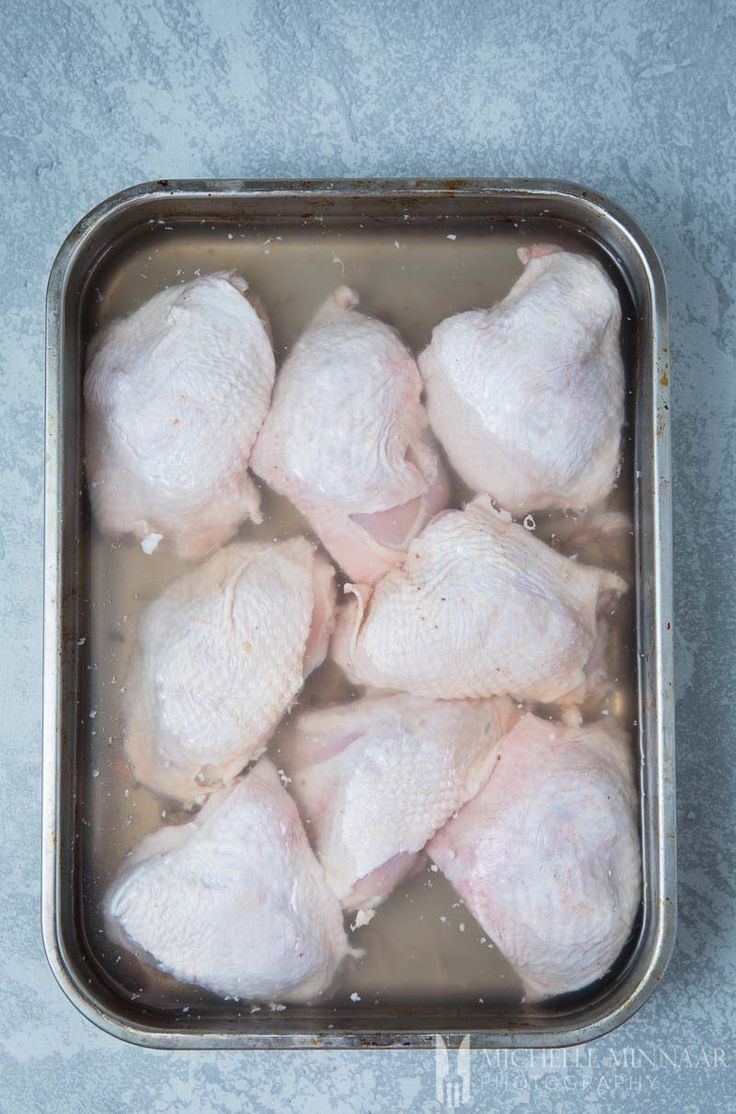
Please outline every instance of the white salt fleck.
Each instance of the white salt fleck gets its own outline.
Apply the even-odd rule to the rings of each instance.
[[[350,1000],[355,1003],[359,1002],[363,999],[359,996],[357,992],[352,992],[350,996]]]
[[[151,555],[157,548],[164,535],[154,532],[150,532],[140,541],[141,548],[146,555]]]
[[[395,240],[394,243],[394,245],[396,249],[400,249],[400,245],[399,241]]]
[[[430,866],[430,870],[433,872],[438,872],[439,868],[436,864],[432,863]]]
[[[456,234],[447,234],[446,238],[451,241],[455,241],[457,238]]]
[[[93,719],[97,716],[97,709],[93,709],[89,711],[89,716],[92,720]]]
[[[530,513],[523,519],[523,525],[527,530],[532,531],[536,529],[536,523],[534,518]]]
[[[357,912],[354,922],[350,926],[352,932],[370,923],[375,916],[375,909],[360,909]]]
[[[466,932],[465,931],[465,924],[464,922],[460,922],[459,927],[459,931],[462,933]]]

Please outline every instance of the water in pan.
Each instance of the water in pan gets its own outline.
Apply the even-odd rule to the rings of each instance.
[[[392,323],[416,351],[428,342],[433,325],[451,313],[492,303],[503,297],[522,269],[515,253],[520,244],[549,239],[579,250],[597,250],[573,231],[549,220],[511,223],[435,220],[416,224],[411,217],[392,226],[362,227],[332,219],[250,226],[231,224],[150,222],[112,249],[89,277],[81,326],[86,339],[110,319],[129,313],[160,288],[229,267],[242,272],[268,309],[278,362],[287,352],[325,296],[342,282],[359,291],[362,309]],[[101,912],[105,889],[132,847],[161,824],[183,822],[189,817],[134,783],[123,754],[119,703],[126,662],[142,608],[184,569],[181,563],[163,549],[147,557],[138,545],[110,542],[90,527],[87,534],[88,585],[82,725],[85,770],[81,803],[82,917],[91,955],[118,992],[145,1008],[222,1016],[223,1002],[159,973],[107,942]],[[373,1011],[395,1004],[403,1010],[456,1003],[509,1016],[524,1011],[520,981],[439,873],[427,869],[393,893],[370,924],[353,934],[353,943],[365,949],[365,959],[347,962],[326,1003],[338,1013],[360,1010],[369,1028]],[[630,726],[636,744],[634,601],[632,592],[619,607],[610,633],[609,668],[617,683],[606,708]],[[264,524],[244,527],[241,538],[275,539],[310,530],[287,502],[264,489]],[[633,538],[628,534],[590,544],[580,558],[618,571],[634,584]],[[355,695],[337,669],[328,664],[311,677],[298,706],[323,704]],[[609,507],[633,512],[633,433],[630,419],[624,434],[624,467]],[[630,299],[614,267],[604,260],[621,293],[624,312],[622,340],[628,375],[633,382],[635,324]],[[563,538],[573,524],[565,515],[537,515],[536,530],[546,540]],[[459,506],[467,495],[458,481],[454,495]]]

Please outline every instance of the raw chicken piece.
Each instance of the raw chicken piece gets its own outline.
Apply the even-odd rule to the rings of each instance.
[[[488,498],[481,495],[463,510],[439,514],[411,545],[405,565],[380,580],[371,596],[364,586],[347,586],[357,597],[340,611],[331,653],[353,682],[441,699],[477,698],[509,693],[522,700],[578,704],[586,695],[586,668],[598,647],[598,612],[626,587],[619,576],[563,558],[505,515],[494,510]]]
[[[642,894],[636,796],[630,742],[626,734],[610,720],[571,728],[526,715],[501,742],[495,768],[481,791],[428,845],[430,856],[450,880],[474,916],[519,973],[529,996],[540,997],[578,990],[604,975],[621,951],[631,931]]]
[[[448,484],[427,427],[427,417],[420,400],[422,383],[415,361],[393,328],[354,310],[359,297],[347,287],[340,287],[323,305],[290,354],[278,376],[272,406],[252,456],[252,469],[303,513],[339,565],[351,578],[370,583],[403,560],[407,546],[432,514],[447,504]]]
[[[302,537],[275,544],[234,544],[214,554],[205,564],[176,580],[143,612],[125,686],[124,707],[127,752],[138,780],[162,795],[191,804],[203,799],[262,753],[271,734],[311,670],[321,664],[327,651],[334,609],[334,575],[331,565]]]
[[[250,454],[268,409],[274,377],[274,356],[266,328],[245,295],[249,284],[235,272],[221,272],[161,291],[128,317],[112,322],[93,342],[85,381],[86,423],[86,466],[94,515],[102,533],[113,536],[132,535],[144,541],[145,552],[151,552],[161,537],[183,558],[197,559],[228,540],[247,516],[259,523],[259,493],[247,472]]]
[[[456,470],[474,490],[490,494],[513,514],[552,507],[585,508],[606,498],[618,472],[620,435],[623,418],[624,376],[619,340],[621,310],[617,292],[600,265],[592,259],[548,245],[537,245],[517,252],[526,268],[505,299],[490,310],[476,310],[449,317],[434,329],[431,342],[418,361],[426,384],[430,422]]]
[[[364,697],[353,703],[302,714],[284,748],[286,770],[292,776],[292,789],[329,882],[346,909],[377,906],[410,871],[427,841],[453,813],[477,793],[492,768],[498,740],[519,715],[510,700],[503,698],[470,702],[432,701],[403,694]]]
[[[107,931],[113,940],[176,978],[228,996],[302,1001],[325,991],[348,949],[339,903],[327,885],[322,870],[310,848],[295,805],[282,786],[273,764],[264,759],[249,774],[213,795],[191,822],[161,829],[143,840],[114,883],[105,901]]]

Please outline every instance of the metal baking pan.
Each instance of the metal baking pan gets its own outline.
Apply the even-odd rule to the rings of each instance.
[[[46,519],[44,650],[44,778],[43,931],[48,959],[62,988],[85,1015],[111,1034],[147,1046],[262,1048],[433,1047],[435,1032],[456,1040],[469,1033],[476,1047],[557,1046],[589,1040],[614,1028],[637,1010],[663,976],[675,932],[675,849],[669,406],[665,290],[658,258],[634,222],[613,203],[593,192],[565,182],[525,180],[390,180],[382,181],[160,181],[131,188],[105,201],[82,220],[64,242],[51,271],[47,308]],[[118,666],[142,601],[175,573],[163,555],[154,562],[101,539],[92,528],[83,481],[81,393],[86,341],[106,317],[127,312],[164,284],[227,266],[242,270],[271,310],[277,358],[289,346],[324,294],[344,280],[360,289],[366,309],[397,324],[410,346],[421,347],[434,324],[452,311],[495,301],[509,289],[518,243],[543,235],[597,254],[618,286],[624,308],[623,342],[629,393],[624,465],[615,499],[634,520],[634,540],[620,560],[633,586],[611,646],[618,673],[624,678],[619,709],[633,726],[639,761],[644,894],[640,915],[627,950],[611,974],[586,991],[538,1005],[526,1004],[501,956],[476,940],[457,948],[457,933],[444,938],[415,929],[398,960],[389,960],[392,940],[407,929],[406,911],[419,891],[392,897],[372,924],[374,967],[354,972],[325,1004],[252,1012],[247,1003],[224,1001],[149,972],[107,942],[100,917],[100,895],[113,871],[139,836],[161,824],[162,804],[131,782],[119,755]],[[440,885],[425,913],[452,904]]]

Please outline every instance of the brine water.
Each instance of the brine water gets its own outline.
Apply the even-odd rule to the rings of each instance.
[[[142,609],[187,567],[162,546],[147,556],[135,542],[121,543],[100,537],[87,512],[83,646],[81,741],[84,774],[79,807],[83,928],[91,961],[115,990],[152,1015],[167,1015],[171,1024],[210,1019],[212,1026],[265,1024],[267,1028],[304,1025],[412,1026],[412,1018],[439,1026],[455,1006],[484,1026],[521,1016],[527,1008],[519,979],[440,873],[428,865],[391,895],[368,925],[347,933],[365,958],[346,961],[332,989],[319,1006],[253,1013],[250,1002],[227,1002],[161,974],[107,940],[102,914],[103,896],[112,878],[138,840],[162,825],[185,822],[191,815],[136,784],[125,760],[120,709],[128,658]],[[326,216],[265,224],[149,221],[114,245],[88,277],[81,324],[87,341],[110,320],[132,311],[161,288],[231,267],[243,274],[268,311],[278,365],[327,295],[344,282],[359,291],[360,309],[391,323],[417,353],[428,343],[433,326],[451,313],[490,305],[504,296],[522,270],[515,251],[522,245],[542,240],[597,253],[619,288],[623,307],[622,343],[630,388],[635,377],[635,321],[631,301],[615,267],[592,242],[549,218],[523,222],[444,217],[422,220],[400,212],[394,221],[375,225]],[[616,570],[633,586],[612,618],[607,659],[613,688],[603,711],[623,717],[637,746],[635,672],[633,535],[626,532],[593,538],[576,551],[580,560]],[[242,527],[239,539],[276,540],[311,531],[287,501],[262,488],[264,522]],[[329,661],[310,677],[293,710],[349,699],[357,693]],[[608,508],[633,514],[633,397],[630,389],[622,472]],[[526,524],[545,540],[563,546],[578,524],[568,515],[542,513]],[[460,506],[468,494],[458,481],[453,496]]]

